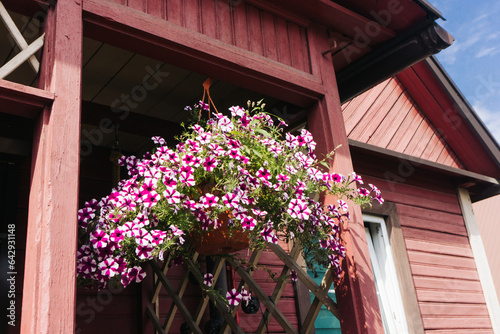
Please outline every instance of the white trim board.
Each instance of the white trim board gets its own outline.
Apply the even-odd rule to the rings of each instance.
[[[459,187],[457,191],[459,201],[472,250],[486,303],[494,333],[500,334],[500,307],[489,265],[488,264],[486,254],[476,219],[473,212],[472,204],[468,190]]]

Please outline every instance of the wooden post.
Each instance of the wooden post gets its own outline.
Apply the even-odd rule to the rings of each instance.
[[[339,280],[335,280],[335,288],[340,317],[342,333],[383,333],[383,329],[374,282],[362,217],[361,208],[350,203],[351,220],[348,227],[341,235],[346,249],[346,258],[343,262],[343,272]],[[353,169],[337,86],[335,74],[330,54],[321,55],[324,51],[330,48],[327,37],[327,31],[322,27],[313,25],[308,28],[309,32],[308,37],[311,49],[311,67],[315,76],[321,78],[325,93],[324,97],[309,110],[308,117],[308,126],[317,143],[317,151],[318,157],[333,150],[337,145],[343,145],[336,151],[332,169],[347,176]],[[337,199],[327,198],[326,202],[332,202]]]
[[[48,9],[45,30],[46,41],[42,58],[39,88],[55,94],[53,105],[45,109],[39,117],[34,137],[32,170],[29,209],[21,329],[21,333],[75,333],[76,267],[77,223],[80,134],[81,80],[82,54],[82,12],[81,1],[59,0],[56,6]]]

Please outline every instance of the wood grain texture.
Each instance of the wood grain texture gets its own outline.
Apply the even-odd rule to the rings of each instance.
[[[74,1],[59,1],[56,8],[51,8],[48,13],[45,26],[46,40],[41,69],[40,88],[52,92],[56,97],[51,107],[44,110],[37,122],[37,129],[35,133],[32,166],[32,181],[29,208],[26,261],[21,328],[22,333],[71,333],[75,331],[76,268],[75,264],[77,237],[78,186],[80,138],[81,72],[82,64],[82,4]]]
[[[170,22],[220,41],[227,45],[235,46],[307,73],[311,73],[309,46],[307,36],[307,20],[300,16],[288,13],[281,8],[271,3],[264,3],[257,1],[201,0],[124,0],[115,2],[133,9]]]
[[[350,103],[343,106],[343,113],[349,138],[355,140],[436,162],[442,163],[452,167],[464,168],[457,156],[443,139],[439,131],[434,126],[407,92],[402,82],[395,77],[383,82],[364,93],[354,98]]]

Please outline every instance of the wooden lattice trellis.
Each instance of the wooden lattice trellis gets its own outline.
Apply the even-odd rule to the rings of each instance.
[[[13,38],[15,42],[21,51],[15,56],[2,66],[0,68],[0,79],[3,79],[11,73],[27,60],[36,74],[39,72],[40,64],[38,60],[34,54],[44,45],[44,41],[45,33],[43,34],[30,44],[28,44],[14,22],[1,1],[0,2],[0,18]]]
[[[269,247],[284,264],[281,275],[286,277],[292,269],[297,273],[298,279],[313,293],[315,297],[308,311],[304,321],[298,330],[294,328],[277,306],[288,280],[278,280],[271,295],[267,295],[252,277],[253,272],[251,268],[257,264],[261,255],[261,250],[254,251],[251,255],[246,266],[233,259],[219,259],[215,265],[212,273],[214,277],[214,285],[227,262],[241,278],[238,292],[243,286],[249,287],[253,294],[257,296],[266,309],[255,333],[264,334],[272,318],[276,320],[286,333],[309,333],[313,327],[316,318],[323,304],[335,317],[339,318],[337,304],[327,295],[333,280],[332,270],[328,269],[323,278],[321,285],[319,287],[301,266],[296,262],[300,254],[300,246],[295,245],[288,254],[278,245],[270,244]],[[182,300],[189,278],[189,271],[200,284],[203,280],[201,272],[192,268],[197,268],[194,264],[198,257],[197,253],[187,261],[187,269],[176,291],[167,278],[169,258],[165,259],[162,267],[156,262],[150,262],[156,277],[154,290],[151,300],[152,305],[147,306],[147,312],[153,323],[157,333],[165,334],[170,331],[176,313],[178,310],[189,326],[192,333],[201,334],[200,323],[210,298],[213,301],[224,319],[224,322],[221,333],[244,333],[235,318],[238,307],[233,307],[230,312],[222,300],[215,296],[204,296],[195,313],[191,314]],[[159,293],[163,286],[172,300],[171,305],[164,322],[162,323],[159,316],[160,312]]]

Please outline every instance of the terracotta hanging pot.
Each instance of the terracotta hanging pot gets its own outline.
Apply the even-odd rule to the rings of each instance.
[[[199,254],[206,255],[215,255],[232,253],[249,247],[250,242],[248,232],[241,230],[233,229],[229,229],[230,220],[233,218],[231,213],[227,211],[218,215],[218,228],[207,231],[203,231],[200,225],[200,229],[190,234],[189,238],[194,248]],[[212,192],[214,185],[213,183],[204,183],[199,186],[199,191],[201,195]],[[216,195],[220,195],[220,193],[216,191]]]
[[[200,231],[192,233],[189,238],[194,248],[199,254],[206,255],[214,255],[232,253],[249,247],[250,241],[247,232],[240,230],[230,230],[229,227],[230,214],[226,213],[221,213],[218,218],[219,220],[219,228],[208,231]]]

